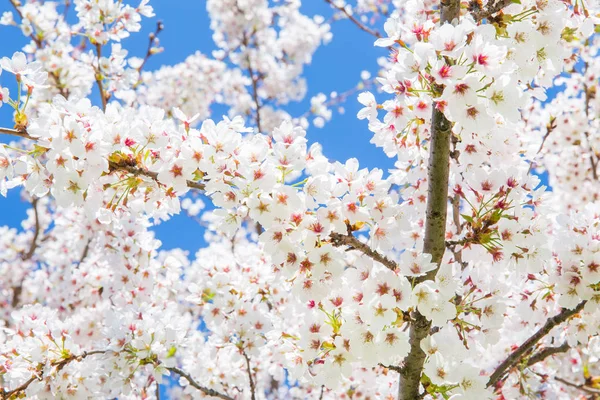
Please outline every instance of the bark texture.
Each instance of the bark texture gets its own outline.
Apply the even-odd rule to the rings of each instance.
[[[424,244],[423,252],[432,255],[432,262],[439,265],[442,260],[445,249],[445,234],[448,200],[448,181],[449,175],[450,141],[452,133],[452,123],[445,118],[444,114],[434,107],[432,118],[429,165],[428,170],[428,192]],[[404,362],[403,372],[400,376],[399,395],[399,400],[415,400],[420,398],[419,390],[421,377],[426,356],[420,346],[421,341],[429,334],[431,323],[417,311],[414,311],[409,334],[410,351]],[[460,0],[441,0],[440,5],[441,17],[440,24],[448,23],[458,19],[460,15]],[[437,268],[416,281],[418,282],[434,279],[437,272]]]

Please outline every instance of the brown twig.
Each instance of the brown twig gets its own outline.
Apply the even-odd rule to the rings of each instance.
[[[241,352],[246,362],[247,372],[248,374],[251,393],[251,400],[256,400],[256,396],[255,394],[256,390],[254,381],[249,357],[244,349],[241,349]]]
[[[35,138],[29,135],[26,131],[7,128],[1,128],[0,126],[0,133],[3,134],[19,137],[24,138],[35,141],[37,141],[37,138]]]
[[[590,153],[589,157],[591,165],[593,179],[598,182],[597,164],[596,159],[596,155],[593,148],[589,138],[589,133],[587,129],[584,133],[586,138]],[[590,119],[589,113],[590,101],[592,97],[589,89],[586,83],[583,87],[585,95],[585,112],[586,118],[588,122],[589,127],[589,117]],[[585,71],[588,67],[587,61],[585,64]]]
[[[561,345],[556,347],[547,347],[539,351],[530,357],[527,362],[527,366],[531,366],[546,359],[547,358],[553,355],[566,352],[570,349],[570,347],[567,342],[566,342]]]
[[[180,369],[176,367],[170,367],[166,369],[177,374],[183,378],[188,381],[189,385],[197,389],[203,393],[208,396],[216,397],[225,400],[234,400],[233,397],[221,393],[213,389],[202,386],[195,381],[191,376]]]
[[[92,239],[91,237],[86,243],[81,256],[75,268],[79,268],[79,267],[82,263],[87,257],[89,252],[90,246]]]
[[[338,6],[334,4],[332,0],[325,0],[330,6],[341,12],[352,22],[360,29],[369,34],[377,38],[382,38],[380,33],[366,26],[357,19],[351,14],[343,7]]]
[[[600,390],[586,386],[585,384],[579,384],[572,382],[569,381],[560,377],[555,376],[554,379],[559,382],[564,384],[565,385],[575,388],[589,394],[600,395]]]
[[[156,400],[160,400],[161,399],[160,392],[160,386],[158,382],[158,381],[155,380],[156,385],[155,394]]]
[[[123,163],[118,163],[113,161],[109,161],[109,172],[126,172],[138,176],[144,176],[150,178],[158,183],[158,173],[150,171],[131,165]],[[27,131],[4,128],[0,128],[0,134],[5,134],[25,138],[36,142],[38,139],[29,135]],[[185,181],[189,188],[200,190],[204,190],[206,186],[202,183],[200,183],[189,180]]]
[[[158,173],[146,170],[138,167],[116,162],[109,161],[109,168],[110,172],[126,172],[136,176],[144,176],[158,182]],[[205,184],[187,180],[186,183],[189,188],[201,190],[205,190]]]
[[[252,97],[256,108],[255,117],[255,122],[257,126],[258,131],[262,132],[260,112],[262,106],[258,95],[258,84],[260,77],[256,75],[251,63],[249,53],[246,58],[248,71],[252,84]],[[247,48],[249,44],[248,38],[245,32],[241,43]],[[251,36],[253,36],[255,32],[253,31]],[[242,12],[239,8],[238,6],[238,11]]]
[[[152,51],[154,42],[160,33],[164,28],[162,21],[157,21],[157,25],[155,31],[149,34],[149,42],[146,54],[143,60],[141,65],[138,68],[138,72],[140,72],[140,74],[142,70],[145,65],[150,57],[154,54]]]
[[[248,58],[248,70],[252,83],[252,91],[253,89],[252,97],[256,107],[255,120],[257,127],[258,131],[262,133],[261,122],[260,112],[261,106],[260,101],[258,95],[258,83],[259,77],[254,75],[254,71],[251,65],[249,57]]]
[[[347,100],[351,96],[355,94],[360,91],[368,89],[376,83],[376,78],[372,78],[363,82],[359,82],[359,84],[352,88],[338,95],[334,98],[331,98],[323,104],[328,107],[335,106],[341,104]],[[313,114],[313,109],[309,109],[297,118],[306,118],[312,114]]]
[[[34,236],[32,239],[29,249],[26,253],[22,254],[22,260],[25,261],[31,259],[33,256],[37,247],[38,238],[41,231],[41,226],[37,206],[39,199],[34,197],[32,201],[32,206],[34,211],[35,221]],[[13,309],[19,305],[21,297],[23,290],[23,285],[24,277],[18,285],[13,287],[13,296],[12,300],[11,305]]]
[[[536,155],[541,153],[542,150],[549,136],[557,126],[556,125],[556,119],[555,117],[551,117],[549,122],[546,127],[546,132],[538,149]],[[533,160],[530,163],[528,171],[527,175],[528,174],[529,175],[533,169],[535,164]]]
[[[41,230],[41,226],[39,217],[39,213],[37,207],[38,202],[39,198],[33,198],[32,203],[32,207],[34,211],[35,226],[34,229],[34,237],[33,237],[28,251],[21,257],[24,261],[32,258],[34,254],[37,247],[37,241]]]
[[[103,76],[100,69],[100,60],[102,56],[102,45],[99,43],[95,43],[96,50],[97,54],[98,64],[97,69],[95,74],[95,78],[100,94],[102,105],[103,111],[106,111],[107,101],[107,96],[104,90],[102,80],[103,82]]]
[[[356,250],[361,252],[372,259],[380,263],[389,269],[393,271],[397,269],[398,267],[397,263],[376,251],[369,246],[361,242],[354,236],[350,232],[345,235],[333,232],[330,236],[333,245],[337,247],[344,245],[349,247],[349,249]]]
[[[396,372],[403,375],[404,371],[403,367],[391,365],[386,365],[379,363],[378,365],[382,367]]]
[[[509,5],[514,1],[511,0],[489,0],[485,8],[480,9],[471,11],[471,14],[476,21],[480,21],[486,19],[490,17],[494,14],[501,11],[501,10]]]
[[[548,319],[541,328],[540,328],[521,345],[508,356],[495,370],[492,374],[487,384],[488,387],[495,385],[502,377],[506,372],[519,363],[523,356],[537,343],[555,327],[568,320],[569,318],[578,313],[583,309],[587,301],[583,301],[573,309],[564,309],[558,314]]]

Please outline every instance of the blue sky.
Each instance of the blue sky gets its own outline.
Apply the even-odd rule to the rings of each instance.
[[[354,87],[358,81],[362,70],[377,71],[377,57],[387,56],[387,50],[374,47],[372,37],[358,29],[348,20],[332,22],[333,41],[319,48],[313,58],[313,62],[305,70],[304,76],[307,80],[308,94],[304,102],[291,104],[287,109],[293,116],[299,116],[309,109],[310,98],[320,92],[328,94],[333,91],[343,92]],[[143,20],[142,32],[133,34],[122,42],[129,55],[143,57],[147,49],[148,34],[154,30],[158,19],[164,23],[165,29],[159,36],[164,52],[150,58],[145,69],[154,70],[161,66],[182,62],[187,56],[198,50],[208,55],[214,48],[210,23],[203,0],[172,1],[168,0],[151,0],[156,17]],[[389,169],[394,163],[384,155],[382,151],[369,143],[371,136],[365,121],[357,121],[356,114],[361,107],[355,96],[351,96],[344,105],[347,112],[341,115],[335,112],[332,120],[323,129],[309,128],[307,135],[310,143],[321,142],[325,155],[333,160],[343,161],[352,157],[359,158],[362,167]],[[180,247],[193,253],[202,245],[201,230],[198,224],[184,215],[179,215],[156,227],[157,236],[163,243],[163,247],[167,249]],[[0,225],[19,226],[29,205],[20,200],[20,189],[10,190],[7,198],[0,197]],[[0,56],[11,56],[14,51],[19,51],[28,41],[16,27],[0,26]],[[310,16],[319,14],[328,19],[333,15],[330,7],[322,0],[303,1],[302,12]],[[12,127],[11,108],[5,106],[0,109],[0,127]],[[7,73],[0,77],[0,83],[11,87],[13,77]],[[12,9],[8,1],[1,1],[0,13]],[[219,120],[222,115],[214,113],[213,119]],[[99,101],[97,94],[93,93],[92,100]],[[71,9],[72,17],[75,10]]]

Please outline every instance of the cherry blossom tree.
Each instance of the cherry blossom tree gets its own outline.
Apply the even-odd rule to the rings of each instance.
[[[600,5],[590,0],[328,0],[330,16],[304,16],[300,0],[206,0],[216,52],[191,54],[183,63],[147,71],[147,61],[160,51],[161,22],[151,33],[145,58],[131,57],[120,43],[155,15],[149,0],[81,0],[65,1],[9,0],[13,10],[1,16],[2,29],[19,29],[30,41],[20,52],[2,55],[0,67],[6,87],[0,87],[0,104],[13,109],[13,120],[0,123],[0,194],[18,190],[32,204],[20,228],[0,226],[0,399],[205,399],[594,399],[600,397],[600,181],[600,102],[598,95]],[[348,20],[382,50],[377,77],[362,74],[360,87],[336,96],[316,95],[305,115],[291,115],[284,107],[307,97],[303,71],[318,48],[334,39],[330,27],[342,18]],[[319,143],[309,144],[305,133],[310,126],[325,127],[340,104],[356,101],[363,105],[355,124],[370,129],[373,144],[395,163],[391,170],[361,168],[358,159],[327,160]],[[150,227],[182,212],[204,225],[206,246],[190,257],[182,250],[163,250]],[[210,106],[223,105],[229,114],[215,121]],[[551,189],[542,184],[541,175],[546,175]]]

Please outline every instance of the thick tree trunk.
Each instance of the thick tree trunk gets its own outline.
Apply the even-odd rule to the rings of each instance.
[[[445,234],[448,198],[449,161],[450,155],[450,141],[452,133],[452,125],[441,112],[434,108],[432,119],[429,166],[428,167],[428,195],[425,228],[424,246],[423,251],[432,255],[432,263],[441,264],[445,249]],[[427,337],[432,324],[416,310],[410,328],[410,343],[411,349],[404,362],[404,366],[400,377],[399,400],[414,400],[419,399],[419,390],[422,371],[426,356],[420,346],[421,340]],[[458,20],[460,13],[460,0],[442,0],[440,4],[441,12],[441,24]],[[429,273],[417,281],[433,280],[438,269],[429,272]]]

